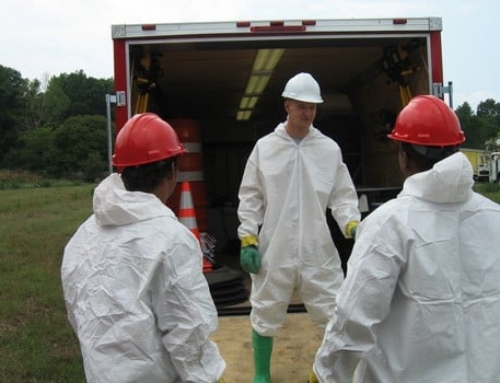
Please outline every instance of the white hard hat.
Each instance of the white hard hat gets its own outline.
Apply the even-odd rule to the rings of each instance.
[[[311,103],[322,103],[323,101],[321,96],[319,84],[316,81],[309,73],[302,72],[297,74],[288,81],[282,94],[282,97],[299,101]]]

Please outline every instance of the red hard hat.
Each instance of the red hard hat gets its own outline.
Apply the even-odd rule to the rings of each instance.
[[[394,130],[387,136],[394,140],[425,146],[437,146],[441,147],[450,146],[455,146],[464,142],[465,138],[458,118],[452,109],[439,98],[431,95],[421,95],[413,98],[403,109],[399,114],[396,120]]]
[[[159,161],[182,154],[186,151],[180,142],[176,133],[170,125],[155,114],[151,113],[144,113],[135,115],[129,119],[117,135],[115,145],[115,152],[112,158],[114,166],[122,168],[123,167],[136,166]]]

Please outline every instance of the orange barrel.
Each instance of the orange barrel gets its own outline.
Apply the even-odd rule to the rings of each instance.
[[[168,121],[175,130],[181,142],[188,151],[180,157],[179,164],[178,184],[184,181],[190,182],[190,185],[199,231],[204,232],[208,231],[208,210],[207,189],[204,175],[200,126],[198,120],[186,119],[172,119]],[[170,198],[168,204],[177,214],[180,200],[180,185],[177,185],[176,189]]]

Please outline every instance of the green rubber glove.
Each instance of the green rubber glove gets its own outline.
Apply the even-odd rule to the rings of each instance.
[[[240,263],[243,270],[248,273],[258,273],[260,269],[260,263],[261,265],[260,256],[256,245],[249,245],[247,246],[243,246],[240,251]]]
[[[355,226],[351,228],[351,233],[350,233],[352,238],[355,239],[357,230],[357,227],[359,226]]]

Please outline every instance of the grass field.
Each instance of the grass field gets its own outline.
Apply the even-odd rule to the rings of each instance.
[[[21,382],[45,383],[66,382],[85,382],[81,359],[77,341],[68,324],[61,289],[59,273],[63,249],[65,244],[81,222],[91,213],[91,195],[94,185],[41,188],[20,188],[0,191],[0,300],[0,382],[16,383]]]
[[[0,212],[0,328],[0,382],[21,383],[79,383],[85,381],[78,343],[68,323],[61,290],[59,270],[64,246],[77,228],[91,213],[92,191],[95,185],[65,186],[62,182],[50,187],[43,187],[52,184],[33,179],[26,181],[9,179],[3,183],[0,175]],[[475,187],[479,192],[500,203],[499,185],[479,184]]]
[[[500,204],[500,187],[499,183],[476,183],[474,187],[475,191]]]

